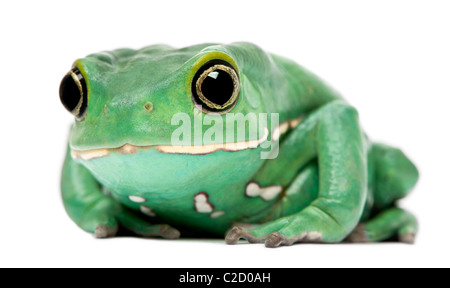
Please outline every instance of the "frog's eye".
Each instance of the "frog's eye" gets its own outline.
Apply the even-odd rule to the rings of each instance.
[[[79,120],[83,118],[85,114],[87,106],[87,93],[86,82],[84,78],[78,68],[74,68],[68,72],[62,80],[60,86],[59,93],[61,102],[67,110]]]
[[[206,106],[207,111],[214,112],[224,112],[232,108],[236,104],[240,89],[240,82],[236,70],[231,65],[224,61],[218,60],[213,60],[208,62],[199,69],[193,78],[192,89],[194,100],[197,104]]]

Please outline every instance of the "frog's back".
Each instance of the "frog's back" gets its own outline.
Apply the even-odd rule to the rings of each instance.
[[[255,94],[261,98],[260,109],[264,110],[269,113],[280,113],[280,121],[284,121],[308,114],[314,110],[334,100],[343,98],[337,92],[316,75],[298,64],[294,61],[284,57],[274,54],[265,51],[253,44],[245,42],[239,42],[226,45],[222,45],[226,51],[230,53],[236,60],[239,66],[244,93],[249,86],[254,95],[243,95],[246,97],[254,97]]]
[[[308,113],[330,102],[338,99],[342,99],[342,96],[322,79],[307,69],[293,61],[284,57],[273,54],[270,54],[287,83],[286,98],[296,98],[297,105],[301,107],[303,113]]]

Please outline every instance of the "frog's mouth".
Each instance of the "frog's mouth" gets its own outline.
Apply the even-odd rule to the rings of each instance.
[[[107,156],[112,152],[126,155],[127,154],[135,154],[138,150],[145,149],[154,148],[159,152],[169,154],[178,154],[201,155],[211,154],[218,151],[235,152],[250,149],[254,149],[258,147],[263,143],[266,142],[269,135],[268,129],[266,127],[264,135],[260,139],[243,141],[232,143],[224,143],[201,145],[182,146],[170,145],[160,145],[138,146],[129,143],[117,148],[104,148],[81,151],[72,149],[71,154],[73,158],[79,158],[85,160],[90,160]]]
[[[214,153],[218,151],[234,152],[251,149],[255,149],[268,140],[269,130],[265,128],[264,134],[260,139],[229,143],[224,143],[201,145],[180,146],[172,145],[160,145],[138,146],[128,143],[116,148],[105,148],[86,150],[83,151],[71,149],[71,155],[75,160],[77,158],[88,161],[94,159],[108,156],[112,152],[125,155],[130,154],[135,154],[140,150],[152,148],[156,149],[159,152],[169,154],[203,155]],[[283,134],[287,132],[289,128],[294,128],[301,122],[302,117],[284,122],[273,130],[271,135],[272,141],[276,141]]]

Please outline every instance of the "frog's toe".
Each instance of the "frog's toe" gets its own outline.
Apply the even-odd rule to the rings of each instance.
[[[269,240],[269,246],[277,242],[276,237],[272,235],[278,231],[282,233],[281,229],[285,226],[287,222],[287,218],[283,218],[274,221],[262,224],[253,224],[255,225],[247,224],[239,224],[230,229],[226,237],[226,244],[236,244],[240,239],[244,239],[251,243],[265,243],[270,236],[273,240]]]
[[[416,235],[415,233],[406,233],[404,234],[399,234],[398,241],[404,243],[409,244],[413,244],[415,243]]]
[[[271,234],[270,234],[265,241],[265,247],[270,248],[274,248],[278,247],[283,244],[285,245],[289,245],[293,243],[289,243],[288,239],[279,232],[275,232]]]
[[[265,246],[268,248],[275,248],[281,246],[288,246],[292,245],[296,243],[317,243],[322,242],[322,233],[318,232],[305,232],[300,234],[292,233],[289,234],[289,226],[288,228],[280,230],[280,232],[275,232],[270,235],[265,241]],[[289,238],[284,235],[291,235]]]
[[[244,239],[248,241],[250,243],[263,243],[266,237],[267,236],[257,237],[250,233],[251,229],[252,228],[241,226],[234,226],[228,231],[226,235],[225,240],[227,244],[237,244],[240,239]]]
[[[104,238],[108,238],[113,237],[117,234],[118,230],[118,225],[111,225],[99,224],[95,229],[95,230],[94,234],[95,238],[100,238],[98,239]]]
[[[180,238],[180,231],[174,228],[169,225],[165,224],[161,225],[156,225],[160,227],[158,232],[158,236],[161,236],[162,238],[169,239],[176,239]]]
[[[228,244],[235,244],[239,241],[241,233],[241,228],[234,226],[228,231],[225,238],[225,242]]]
[[[138,235],[145,237],[161,237],[167,239],[178,239],[180,236],[180,232],[176,229],[169,225],[165,224],[160,224],[154,225],[150,223],[139,215],[131,211],[127,210],[124,210],[118,215],[121,226]]]
[[[262,225],[254,226],[252,228],[239,226],[235,226],[231,229],[228,232],[225,239],[227,244],[236,244],[240,239],[244,239],[251,243],[264,243],[267,248],[275,248],[281,246],[289,246],[299,242],[308,243],[316,243],[322,241],[322,233],[316,231],[299,233],[297,227],[293,227],[289,225],[279,228],[280,223],[270,223]]]
[[[136,228],[132,229],[129,226],[128,229],[132,230],[135,234],[140,235],[144,237],[161,237],[167,239],[176,239],[180,238],[180,231],[166,224],[154,225],[147,224],[149,225],[139,227],[139,229]]]
[[[362,224],[360,223],[348,237],[347,236],[346,242],[355,243],[369,243],[370,241],[368,237],[367,236],[366,230],[364,224]]]

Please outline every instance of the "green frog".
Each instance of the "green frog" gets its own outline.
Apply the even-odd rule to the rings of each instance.
[[[182,235],[222,236],[229,245],[244,239],[251,243],[263,243],[270,248],[302,242],[376,242],[394,238],[406,243],[413,243],[417,232],[417,221],[413,215],[396,206],[396,201],[409,193],[418,180],[418,169],[399,149],[370,141],[360,127],[357,110],[318,77],[293,61],[275,54],[269,53],[250,43],[239,42],[230,44],[202,44],[178,49],[163,45],[152,45],[139,50],[123,49],[93,54],[74,62],[72,69],[64,76],[60,88],[60,101],[75,119],[70,131],[69,142],[61,178],[62,198],[67,213],[79,227],[99,238],[113,237],[123,230],[145,237],[178,238]]]

